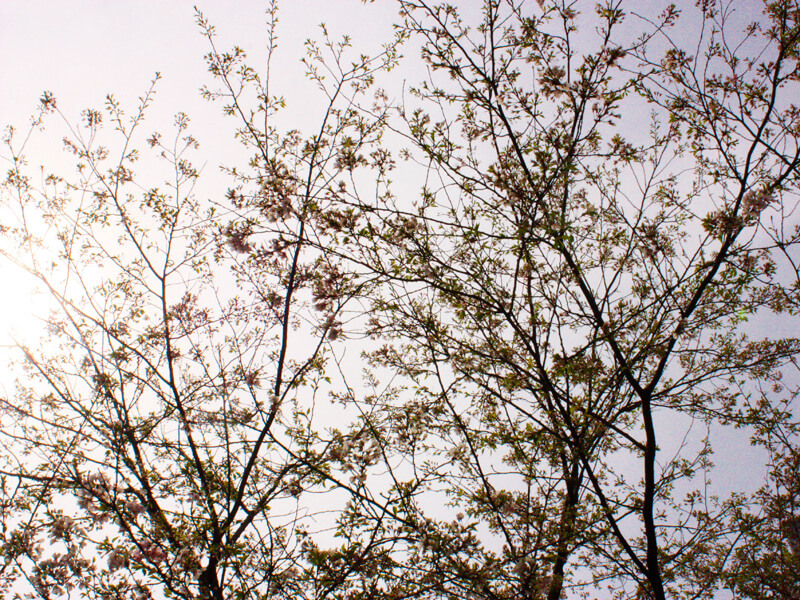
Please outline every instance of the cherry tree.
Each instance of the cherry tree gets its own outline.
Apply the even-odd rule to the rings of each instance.
[[[797,337],[792,336],[800,282],[797,252],[798,109],[792,102],[797,80],[800,11],[791,0],[768,3],[743,26],[734,5],[707,1],[646,14],[623,2],[491,0],[462,7],[424,0],[398,0],[396,37],[373,55],[323,32],[308,44],[304,67],[321,103],[313,132],[285,121],[276,81],[250,64],[243,49],[220,50],[214,27],[198,12],[198,24],[209,45],[207,99],[219,103],[246,158],[223,166],[227,194],[203,201],[206,175],[193,165],[200,148],[186,115],[177,115],[171,135],[148,130],[149,91],[131,116],[110,96],[103,110],[86,110],[76,127],[48,92],[35,125],[61,123],[77,170],[36,179],[26,157],[26,137],[10,131],[4,142],[12,163],[2,193],[9,212],[3,252],[38,279],[55,301],[46,342],[19,350],[27,371],[14,397],[3,399],[3,591],[10,597],[22,586],[41,597],[326,598],[701,598],[724,589],[738,598],[796,599],[798,591]],[[764,456],[763,485],[728,489],[715,483],[730,459],[715,440],[739,433]],[[394,67],[423,64],[418,81],[400,82]],[[267,41],[273,61],[277,6],[269,3]]]

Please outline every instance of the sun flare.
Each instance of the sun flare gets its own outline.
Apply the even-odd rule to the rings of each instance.
[[[43,325],[44,296],[37,287],[34,278],[6,259],[1,259],[0,264],[0,279],[3,283],[0,293],[0,346],[9,347],[21,343],[37,334]]]

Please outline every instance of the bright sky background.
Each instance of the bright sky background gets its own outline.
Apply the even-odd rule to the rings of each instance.
[[[107,93],[112,93],[130,113],[158,70],[162,76],[151,112],[151,122],[168,121],[180,110],[192,117],[192,132],[201,142],[201,155],[207,156],[206,173],[238,148],[231,140],[232,123],[223,119],[219,105],[206,102],[199,95],[200,86],[212,83],[203,58],[209,48],[194,19],[195,4],[217,28],[217,48],[224,51],[235,44],[245,49],[255,67],[264,67],[266,52],[266,2],[238,0],[183,1],[141,0],[130,2],[99,0],[28,0],[24,2],[0,2],[0,129],[12,125],[23,135],[45,89],[56,96],[59,108],[76,123],[83,108],[102,108]],[[278,49],[272,65],[272,91],[287,97],[288,109],[285,116],[293,122],[287,128],[309,126],[307,100],[311,85],[304,80],[301,60],[305,38],[318,37],[320,22],[327,22],[332,38],[351,33],[357,48],[378,49],[381,43],[391,38],[394,11],[358,0],[295,0],[279,4]],[[31,300],[31,285],[18,271],[0,260],[0,346],[8,344],[10,329],[19,335],[37,330],[31,312],[43,313],[43,303]],[[64,159],[60,151],[35,145],[60,140],[64,130],[58,125],[35,137],[29,151],[31,166]],[[0,173],[5,173],[10,165],[6,151],[0,150]]]
[[[153,111],[154,117],[169,118],[180,110],[190,115],[194,133],[201,143],[201,151],[209,157],[208,170],[225,161],[227,150],[236,151],[230,141],[231,123],[223,120],[219,106],[203,101],[198,89],[211,81],[203,57],[209,49],[194,20],[194,3],[217,28],[218,49],[226,49],[236,44],[248,51],[254,65],[264,65],[266,37],[264,2],[253,0],[69,0],[0,0],[0,128],[12,124],[23,132],[44,90],[54,92],[60,108],[76,122],[82,109],[102,107],[106,94],[113,93],[123,105],[133,109],[139,96],[146,91],[156,71],[162,74]],[[307,37],[318,37],[318,23],[326,22],[333,37],[346,33],[353,34],[355,47],[376,50],[382,42],[390,40],[395,13],[393,3],[364,4],[359,0],[290,0],[279,5],[278,52],[272,66],[273,93],[287,96],[289,109],[285,115],[298,120],[296,124],[286,123],[286,127],[311,125],[307,118],[317,116],[307,108],[306,96],[313,88],[303,79],[302,44]],[[32,300],[30,283],[0,258],[0,347],[8,345],[11,328],[20,333],[37,330],[30,313],[44,310],[43,302]],[[733,460],[747,463],[747,440],[725,434],[714,441],[730,450],[717,461]],[[0,395],[8,385],[4,365],[6,354],[0,351]],[[9,165],[5,151],[0,148],[0,173],[5,173]],[[741,7],[745,13],[761,3],[753,0],[742,0]],[[33,165],[48,159],[46,155],[31,153]],[[458,6],[476,5],[480,0],[458,0]],[[746,464],[733,475],[738,479],[751,468]],[[400,73],[400,77],[415,78],[413,74]]]
[[[198,88],[211,82],[203,57],[209,46],[195,22],[195,4],[216,27],[218,49],[228,49],[235,44],[245,49],[255,67],[265,67],[266,33],[265,0],[137,0],[133,2],[102,0],[0,0],[0,129],[12,124],[23,133],[44,89],[54,93],[60,109],[77,122],[82,108],[102,108],[107,93],[113,93],[123,106],[132,110],[157,71],[162,73],[149,123],[168,122],[180,110],[192,117],[192,133],[200,140],[202,153],[208,157],[204,175],[239,149],[231,140],[232,122],[223,120],[219,106],[201,99]],[[303,77],[304,69],[299,60],[304,55],[303,40],[319,37],[318,24],[326,22],[332,37],[351,34],[356,50],[375,51],[392,36],[396,11],[394,2],[363,2],[359,0],[292,0],[279,3],[278,50],[272,65],[271,92],[286,96],[288,109],[282,114],[286,128],[310,126],[318,115],[308,100],[315,90]],[[24,331],[32,305],[26,287],[10,267],[0,263],[0,345],[5,344],[9,327]],[[29,151],[33,164],[64,159],[35,147]],[[741,0],[736,7],[740,17],[760,10],[760,0]],[[627,10],[659,11],[668,0],[659,0],[640,7],[631,2]],[[463,9],[480,7],[481,0],[460,0],[457,4]],[[0,149],[0,174],[8,169],[7,154]],[[59,141],[63,134],[53,127],[48,141]],[[398,78],[419,79],[419,74],[400,72]],[[585,2],[587,9],[594,6],[594,0]],[[47,131],[37,139],[48,140]]]
[[[121,98],[136,98],[157,70],[165,76],[160,93],[164,102],[178,101],[186,113],[202,104],[198,95],[190,93],[208,80],[203,57],[208,48],[195,23],[193,1],[138,0],[134,2],[31,0],[24,2],[0,2],[0,46],[3,84],[0,88],[0,120],[4,123],[26,117],[44,89],[51,89],[66,107],[83,108],[83,103],[102,100],[106,93],[113,92]],[[327,22],[333,33],[353,35],[361,43],[376,42],[390,35],[393,12],[354,0],[295,0],[279,3],[279,55],[284,61],[276,69],[282,76],[303,74],[297,65],[305,38],[315,37],[318,23]],[[262,58],[265,45],[264,2],[252,0],[200,0],[195,3],[217,28],[219,42],[223,48],[235,43],[250,52],[253,57]]]
[[[192,132],[201,142],[201,154],[208,157],[205,174],[227,160],[239,147],[231,141],[232,122],[223,120],[219,106],[202,100],[198,88],[212,82],[203,58],[209,47],[194,20],[195,3],[217,29],[217,49],[228,49],[235,44],[245,49],[254,65],[264,67],[266,52],[266,2],[258,0],[137,0],[133,2],[102,0],[31,0],[13,2],[0,0],[0,128],[12,124],[23,132],[44,90],[54,92],[60,109],[76,122],[83,108],[101,108],[107,93],[113,93],[123,106],[132,109],[158,70],[162,75],[150,121],[168,120],[180,110],[192,117]],[[303,77],[303,41],[310,37],[319,38],[318,24],[326,22],[332,37],[350,33],[356,49],[376,50],[391,37],[395,13],[394,2],[365,3],[360,0],[292,0],[279,3],[278,50],[272,65],[272,92],[287,96],[288,109],[283,115],[285,128],[309,126],[318,115],[307,99],[315,90]],[[0,258],[0,347],[8,345],[10,329],[23,337],[38,330],[30,313],[46,313],[44,302],[31,297],[31,284]],[[760,1],[744,0],[736,6],[739,16],[760,12]],[[31,149],[32,164],[61,158]],[[39,135],[39,139],[59,140],[58,127]],[[668,1],[661,0],[632,10],[657,10]],[[0,173],[5,173],[9,165],[4,151],[0,148]],[[462,0],[457,3],[463,8],[480,6],[480,0]],[[418,79],[419,74],[400,72],[399,78]]]

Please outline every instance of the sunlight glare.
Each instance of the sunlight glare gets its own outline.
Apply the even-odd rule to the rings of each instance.
[[[16,344],[31,341],[41,333],[43,326],[42,318],[45,314],[45,304],[43,294],[38,290],[34,279],[20,268],[5,258],[0,258],[0,281],[4,282],[0,289],[0,346],[7,348],[16,346]]]

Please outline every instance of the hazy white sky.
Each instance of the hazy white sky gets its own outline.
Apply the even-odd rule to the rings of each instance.
[[[197,5],[217,28],[219,45],[223,48],[236,44],[247,50],[259,63],[265,47],[265,2],[253,0],[200,0],[195,2],[180,0],[138,0],[131,2],[100,0],[29,0],[25,2],[0,2],[0,124],[24,121],[34,108],[43,90],[53,90],[65,110],[79,110],[92,103],[100,105],[106,93],[112,92],[122,100],[134,100],[146,87],[155,72],[160,71],[164,77],[159,92],[161,104],[174,104],[173,109],[188,112],[202,104],[196,91],[208,79],[203,57],[208,48],[195,22],[193,5]],[[390,35],[393,10],[354,0],[294,0],[280,4],[279,47],[277,74],[283,78],[303,75],[299,63],[303,40],[317,35],[317,25],[324,20],[335,34],[352,34],[359,43],[375,47]]]
[[[217,28],[219,49],[237,44],[247,50],[256,66],[263,65],[266,44],[264,2],[257,0],[22,0],[12,1],[0,0],[0,128],[12,124],[23,130],[44,89],[54,93],[62,110],[77,122],[81,108],[102,106],[106,94],[112,93],[131,110],[158,70],[164,77],[159,85],[154,112],[165,117],[180,111],[188,113],[195,124],[194,133],[216,163],[225,162],[224,147],[230,143],[230,126],[223,123],[219,107],[201,100],[198,88],[211,81],[202,57],[209,49],[194,20],[194,3]],[[378,49],[380,43],[391,38],[395,4],[381,0],[367,5],[358,0],[293,0],[280,3],[279,49],[273,67],[273,92],[290,97],[288,116],[295,116],[303,126],[304,95],[314,88],[303,81],[302,41],[318,34],[317,24],[326,21],[332,34],[352,33],[356,48]],[[21,327],[32,305],[23,284],[0,261],[0,346],[5,343],[6,331],[11,325]],[[737,432],[736,440],[726,432],[714,441],[734,451],[726,455],[741,464],[748,462],[746,442]],[[761,5],[757,0],[739,0],[744,14]],[[0,148],[0,173],[8,168],[6,153]],[[476,4],[481,0],[457,0],[458,5]],[[749,468],[732,472],[737,478]],[[666,0],[651,3],[665,5]],[[725,464],[725,455],[718,462]]]
[[[150,114],[153,129],[181,110],[192,118],[192,133],[201,141],[201,155],[208,160],[205,172],[215,169],[237,148],[232,139],[234,123],[223,119],[220,106],[202,100],[199,87],[212,82],[203,57],[210,48],[195,21],[195,4],[217,29],[216,45],[221,51],[237,45],[247,50],[252,66],[263,70],[266,54],[266,2],[254,0],[138,0],[131,2],[100,0],[31,0],[16,2],[0,1],[0,129],[12,125],[23,134],[44,90],[54,93],[59,107],[73,123],[79,120],[82,108],[102,108],[106,95],[112,93],[130,113],[158,70],[162,76]],[[305,39],[319,36],[319,23],[327,22],[331,36],[352,35],[356,49],[378,49],[381,43],[391,38],[394,4],[365,4],[358,0],[294,0],[279,3],[278,50],[272,65],[272,92],[288,98],[285,129],[310,125],[308,101],[315,88],[304,79],[304,69],[300,62]],[[26,317],[37,304],[29,299],[28,287],[16,270],[0,260],[0,346],[7,343],[7,331],[13,327],[18,333],[31,327]],[[37,143],[58,142],[64,134],[63,126],[55,122],[28,147],[31,166],[56,163],[64,158],[53,154],[55,146],[39,147]],[[7,152],[0,148],[0,173],[9,167]]]
[[[255,67],[264,69],[266,36],[265,1],[259,0],[47,0],[0,1],[0,129],[12,124],[23,131],[44,90],[53,91],[63,112],[76,122],[83,108],[101,108],[107,93],[112,93],[131,110],[158,70],[162,75],[151,115],[154,128],[180,110],[192,117],[193,130],[208,158],[206,174],[237,150],[231,139],[232,123],[222,120],[220,106],[202,101],[198,88],[211,81],[203,57],[209,46],[195,22],[194,9],[195,4],[217,28],[217,47],[224,50],[236,44],[247,50]],[[318,113],[313,105],[314,87],[303,78],[303,40],[319,36],[318,23],[326,22],[333,37],[350,33],[356,50],[377,50],[381,43],[390,39],[397,6],[387,0],[365,3],[360,0],[295,0],[279,2],[278,49],[272,68],[272,92],[287,96],[288,106],[281,124],[284,128],[307,127]],[[30,308],[18,284],[13,298],[0,289],[0,337],[7,323],[20,323],[15,313]],[[737,17],[745,18],[761,11],[761,0],[740,0],[736,5]],[[656,0],[645,3],[629,3],[628,10],[659,11],[669,0]],[[31,150],[31,162],[52,161],[53,156]],[[458,0],[461,8],[478,8],[482,0]],[[58,141],[63,136],[56,129],[39,137]],[[0,173],[7,169],[7,155],[0,148]],[[5,266],[0,263],[0,275],[7,284],[10,279]],[[400,72],[398,78],[419,79],[414,73]],[[691,34],[691,27],[682,27],[674,35]],[[630,26],[639,27],[643,23],[632,17]],[[691,10],[692,0],[678,2]],[[586,0],[586,7],[594,7],[594,0]]]

